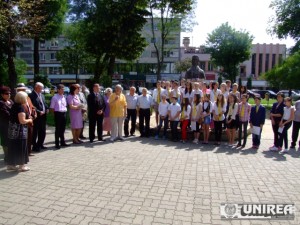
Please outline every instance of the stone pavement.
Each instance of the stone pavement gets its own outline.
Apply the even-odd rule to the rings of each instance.
[[[185,144],[147,138],[131,137],[122,142],[87,143],[58,150],[54,150],[54,138],[53,129],[48,129],[46,143],[49,149],[30,158],[31,171],[24,173],[7,173],[4,166],[2,149],[0,152],[0,224],[36,224],[40,225],[71,224],[110,224],[119,225],[132,224],[141,225],[222,224],[238,224],[247,225],[270,224],[274,225],[285,224],[300,224],[300,214],[296,211],[296,219],[291,221],[271,220],[235,220],[229,221],[220,219],[220,203],[295,203],[298,210],[300,203],[300,151],[292,151],[286,155],[264,151],[272,144],[272,132],[270,128],[270,121],[267,121],[262,138],[262,147],[257,151],[250,149],[251,141],[249,136],[247,146],[243,151],[228,147],[224,144],[219,147],[211,145],[204,146],[190,143]],[[72,138],[69,129],[65,136]]]

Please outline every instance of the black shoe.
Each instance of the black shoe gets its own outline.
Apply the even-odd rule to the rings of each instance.
[[[93,140],[90,140],[90,143],[93,143]]]
[[[49,148],[43,145],[41,147],[42,150],[48,149]]]
[[[60,145],[63,147],[67,147],[71,145],[69,144],[64,143]]]
[[[123,136],[126,138],[130,136],[127,134]]]
[[[34,148],[33,147],[32,152],[41,152],[41,149],[39,148]]]
[[[135,134],[133,133],[131,134],[129,135],[131,136],[135,136]]]
[[[79,137],[79,138],[84,140],[87,139],[86,137],[82,136]]]
[[[58,145],[55,146],[56,149],[60,149],[60,146]]]
[[[99,138],[98,141],[100,141],[104,142],[105,140],[103,138]]]
[[[295,149],[295,146],[291,145],[290,147],[291,149]]]

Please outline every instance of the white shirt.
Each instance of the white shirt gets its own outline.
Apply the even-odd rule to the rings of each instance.
[[[228,116],[231,116],[231,119],[235,120],[237,112],[238,112],[238,103],[235,103],[235,105],[232,112],[232,115],[229,114],[230,110],[229,108],[228,112]],[[229,107],[232,107],[232,105],[229,105]]]
[[[222,114],[221,119],[217,120],[219,121],[223,121],[225,118],[224,114],[226,111],[227,104],[225,102],[222,108]],[[213,113],[218,115],[219,114],[218,109],[218,104],[217,106],[216,101],[213,105]],[[213,118],[214,120],[215,118],[215,114]]]
[[[127,109],[136,109],[137,106],[138,96],[139,95],[135,94],[133,96],[129,94],[126,95]]]
[[[162,103],[164,102],[160,102],[159,105],[158,109],[159,115],[164,117],[167,116],[168,112],[169,104],[168,102]]]
[[[197,91],[196,89],[192,91],[193,100],[195,95],[196,94],[200,94],[200,98],[204,97],[203,96],[203,94],[202,90],[198,89]]]
[[[168,110],[170,113],[170,117],[175,118],[172,120],[177,121],[179,121],[180,117],[180,113],[179,116],[176,118],[173,117],[179,112],[181,112],[181,106],[177,103],[176,102],[174,106],[174,103],[171,103],[168,108]]]
[[[195,103],[192,103],[191,112],[191,119],[194,120],[198,120],[202,111],[202,103],[200,102],[199,104],[195,106]],[[194,112],[194,105],[196,108],[195,107],[196,112]]]
[[[137,106],[142,109],[147,109],[151,108],[151,107],[153,104],[153,100],[152,96],[151,96],[147,94],[146,96],[140,95],[139,97],[138,95]]]
[[[190,118],[191,110],[191,106],[189,105],[186,107],[188,108],[183,111],[182,112],[183,116],[184,114],[184,118],[182,119],[187,120],[191,119]]]
[[[213,105],[210,101],[208,102],[205,101],[203,104],[202,110],[203,116],[210,116],[211,112],[212,114]],[[206,111],[208,107],[209,107],[208,113],[207,111]]]
[[[294,109],[294,106],[290,106],[292,107],[287,108],[289,107],[284,107],[284,113],[282,119],[285,120],[289,120],[291,115],[291,110]]]
[[[215,92],[215,90],[211,90],[210,95],[210,100],[211,102],[215,102],[217,99],[217,97],[221,92],[218,88]]]
[[[159,102],[157,102],[157,99],[159,90],[156,88],[155,90],[154,88],[153,94],[153,98],[154,102],[159,104]],[[161,100],[161,96],[165,94],[166,95],[167,95],[166,90],[162,88],[160,90],[160,102]]]
[[[189,100],[189,103],[192,103],[194,97],[193,92],[193,90],[191,93],[187,92],[188,93],[183,92],[182,95],[183,95],[183,99],[186,98],[190,99]]]

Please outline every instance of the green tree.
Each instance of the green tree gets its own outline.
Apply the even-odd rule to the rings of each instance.
[[[8,73],[9,79],[9,86],[13,91],[18,79],[18,72],[16,69],[16,62],[15,58],[16,52],[16,48],[18,44],[17,37],[28,33],[29,26],[33,27],[33,26],[45,18],[43,16],[33,19],[33,16],[24,9],[33,7],[42,4],[43,0],[39,1],[29,0],[5,0],[0,2],[0,35],[2,54],[4,54],[5,61],[7,62]],[[3,56],[1,60],[3,62]]]
[[[153,45],[155,50],[157,62],[157,66],[156,71],[158,81],[161,79],[161,71],[164,65],[165,59],[169,54],[170,49],[176,47],[175,45],[167,47],[167,43],[168,39],[173,39],[176,37],[175,34],[181,31],[181,25],[184,20],[182,18],[191,18],[187,15],[193,15],[193,10],[196,5],[196,0],[176,0],[178,1],[170,0],[148,0],[149,4],[151,25],[151,37],[153,41]],[[192,21],[187,19],[184,27],[191,31],[194,24]]]
[[[21,59],[15,59],[14,61],[16,73],[17,75],[16,83],[26,83],[26,79],[24,76],[24,75],[27,70],[27,65],[25,61]],[[7,85],[5,86],[10,85],[9,78],[8,70],[8,66],[7,61],[2,61],[2,63],[0,63],[0,84]]]
[[[231,27],[227,22],[218,27],[209,34],[206,42],[207,48],[207,52],[211,54],[211,58],[214,64],[218,66],[222,67],[221,74],[224,78],[229,79],[233,82],[236,82],[236,77],[238,74],[238,67],[240,63],[244,61],[249,59],[251,53],[251,49],[253,38],[254,37],[247,32],[243,31],[238,31]]]
[[[292,53],[296,52],[296,51],[300,50],[300,28],[299,24],[300,18],[300,4],[299,0],[273,0],[270,5],[270,8],[274,10],[276,15],[270,18],[270,22],[269,33],[274,34],[280,39],[285,38],[289,36],[295,40],[296,41],[296,45],[292,48]]]
[[[57,54],[57,58],[61,63],[63,68],[71,73],[74,73],[76,78],[76,83],[80,82],[79,81],[78,74],[79,69],[85,69],[89,68],[89,67],[94,60],[85,50],[80,32],[81,32],[80,27],[77,22],[72,24],[67,24],[64,29],[63,34],[64,35],[66,39],[66,43],[63,44],[67,45],[64,49],[60,50]]]
[[[290,56],[280,65],[275,66],[273,69],[264,74],[264,78],[270,83],[272,87],[275,87],[281,89],[298,89],[300,85],[300,50]]]
[[[62,25],[64,21],[67,10],[67,0],[39,0],[40,4],[29,5],[25,5],[19,9],[30,16],[27,21],[27,25],[24,31],[24,35],[34,40],[34,52],[33,56],[34,66],[34,74],[35,76],[39,74],[39,44],[40,40],[50,40],[50,39],[58,36],[62,31]]]
[[[71,12],[81,21],[81,29],[83,36],[84,46],[87,52],[95,58],[95,65],[94,69],[95,81],[100,81],[102,75],[108,76],[109,81],[107,82],[111,84],[111,78],[114,71],[114,67],[116,58],[130,61],[138,58],[146,46],[146,41],[144,37],[142,37],[140,32],[146,22],[145,16],[149,14],[146,9],[147,4],[147,0],[114,1],[108,0],[94,0],[90,1],[78,0],[73,0]]]
[[[191,58],[187,58],[181,61],[177,61],[175,64],[175,71],[178,73],[182,73],[187,71],[192,65],[192,60]]]

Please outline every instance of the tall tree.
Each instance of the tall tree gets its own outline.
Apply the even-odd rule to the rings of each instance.
[[[15,58],[17,42],[17,37],[24,34],[28,34],[28,28],[29,26],[33,27],[45,18],[42,16],[38,18],[32,19],[32,15],[28,14],[25,8],[29,8],[42,4],[43,0],[38,1],[30,0],[4,0],[0,2],[0,33],[1,47],[3,52],[4,52],[7,64],[9,77],[9,86],[13,91],[16,84],[18,75],[15,66]],[[29,23],[30,20],[33,23]]]
[[[133,60],[139,57],[146,45],[145,38],[141,36],[140,32],[146,22],[145,16],[148,15],[146,8],[147,4],[147,0],[130,0],[124,1],[112,0],[73,0],[71,12],[78,16],[82,23],[82,29],[86,51],[95,57],[95,67],[94,72],[96,80],[99,80],[106,70],[111,82],[111,77],[114,71],[113,71],[116,58],[127,60]],[[83,6],[84,12],[77,6]]]
[[[286,37],[289,36],[295,40],[296,41],[296,45],[292,48],[292,53],[297,51],[300,50],[300,22],[299,24],[300,18],[300,1],[298,0],[273,0],[270,5],[270,9],[271,7],[275,12],[275,16],[271,17],[270,19],[270,23],[269,32],[272,34],[278,35],[276,36],[281,39]]]
[[[300,83],[300,50],[290,56],[280,65],[275,66],[272,70],[268,71],[264,76],[265,79],[270,83],[272,87],[274,87],[282,89],[299,89]]]
[[[76,78],[76,83],[80,82],[79,81],[78,74],[79,69],[87,69],[91,64],[94,60],[85,50],[80,33],[81,32],[80,27],[78,23],[73,23],[65,26],[65,28],[63,34],[67,40],[65,44],[66,46],[64,49],[60,50],[57,54],[57,58],[61,63],[63,68],[71,73],[74,73]]]
[[[176,0],[178,1],[170,0],[148,0],[149,3],[151,26],[153,44],[155,49],[157,62],[157,66],[156,71],[158,81],[161,79],[161,71],[164,65],[165,58],[168,54],[169,49],[166,48],[167,39],[174,38],[174,33],[181,31],[182,18],[186,18],[188,22],[185,26],[189,30],[193,29],[188,24],[192,25],[194,24],[188,15],[193,15],[193,9],[195,8],[196,2],[195,0]]]
[[[49,40],[52,38],[56,37],[61,33],[63,24],[67,10],[67,0],[39,0],[40,3],[41,4],[35,4],[29,7],[27,6],[19,8],[25,13],[26,13],[30,19],[27,22],[28,25],[24,31],[25,36],[33,38],[34,42],[34,52],[33,56],[34,66],[34,74],[35,76],[39,74],[39,44],[40,40]],[[36,3],[38,0],[30,0]]]
[[[251,49],[253,38],[254,37],[247,32],[243,31],[238,31],[231,27],[227,22],[218,27],[209,34],[206,41],[207,49],[206,51],[211,54],[211,58],[214,64],[218,66],[222,67],[220,74],[225,78],[229,79],[233,82],[236,82],[236,77],[238,74],[238,67],[240,63],[244,61],[249,59],[251,53]]]

